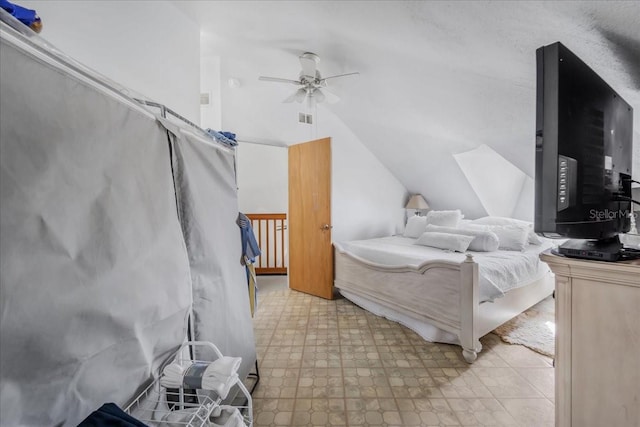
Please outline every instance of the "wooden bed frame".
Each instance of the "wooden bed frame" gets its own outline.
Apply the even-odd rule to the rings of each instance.
[[[472,255],[467,254],[465,262],[460,263],[441,261],[426,261],[417,267],[409,266],[390,266],[373,263],[343,250],[339,243],[334,243],[335,263],[335,277],[334,284],[336,288],[355,295],[362,300],[371,302],[420,322],[424,322],[457,336],[461,346],[464,359],[469,363],[473,363],[481,349],[480,338],[548,296],[552,294],[555,286],[554,275],[550,272],[542,278],[509,291],[505,296],[492,302],[479,303],[478,265],[473,259]],[[410,286],[425,290],[409,298],[403,298],[397,291],[399,286]]]

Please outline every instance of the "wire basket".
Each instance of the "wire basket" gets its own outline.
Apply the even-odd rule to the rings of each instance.
[[[172,426],[201,427],[217,425],[216,419],[224,416],[224,411],[228,411],[233,408],[239,411],[245,426],[253,427],[253,411],[251,394],[239,380],[235,385],[244,396],[246,404],[239,406],[222,405],[222,398],[213,390],[178,388],[167,388],[161,384],[160,377],[154,381],[125,408],[125,412],[141,421],[153,426]],[[208,342],[190,341],[182,345],[163,367],[170,363],[185,365],[198,362],[205,363],[213,361],[194,360],[184,355],[189,354],[186,346],[199,347],[207,347],[213,350],[217,358],[223,358],[222,354],[214,344]]]

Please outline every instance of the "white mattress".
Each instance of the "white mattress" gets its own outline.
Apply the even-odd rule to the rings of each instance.
[[[543,239],[543,245],[529,245],[525,251],[508,251],[480,252],[468,251],[479,266],[480,302],[491,301],[502,296],[510,290],[527,284],[542,277],[549,271],[548,266],[539,260],[539,254],[553,245],[549,239]],[[374,239],[342,242],[339,245],[342,249],[360,258],[377,264],[389,266],[405,266],[418,267],[426,261],[443,261],[464,262],[465,254],[448,251],[414,244],[416,239],[399,236],[392,236]]]

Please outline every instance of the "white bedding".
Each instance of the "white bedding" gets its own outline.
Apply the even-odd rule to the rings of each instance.
[[[549,239],[543,239],[543,245],[529,245],[525,251],[508,251],[478,252],[468,251],[479,266],[480,302],[491,301],[501,297],[510,290],[527,284],[540,278],[549,271],[548,266],[539,260],[539,254],[553,245]],[[355,241],[341,242],[340,246],[348,252],[358,257],[373,263],[389,266],[405,266],[418,267],[426,261],[440,260],[444,261],[463,262],[466,254],[452,252],[424,246],[414,245],[416,239],[398,236],[380,238]]]

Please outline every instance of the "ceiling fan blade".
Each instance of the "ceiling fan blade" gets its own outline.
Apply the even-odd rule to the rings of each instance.
[[[319,89],[316,89],[313,93],[312,95],[315,99],[317,103],[320,103],[324,101],[326,97],[325,98],[325,94]]]
[[[353,72],[349,73],[343,74],[331,76],[320,79],[320,83],[324,82],[329,79],[346,76],[353,75],[358,75],[361,73],[357,72]]]
[[[330,104],[334,104],[340,101],[340,98],[336,95],[325,88],[324,88],[322,94],[323,92],[324,99]],[[315,91],[318,93],[319,89]]]
[[[301,82],[296,80],[271,77],[260,76],[258,80],[264,81],[268,81],[285,83],[289,83],[299,85],[301,84]]]
[[[306,95],[306,91],[304,88],[300,88],[290,96],[283,100],[284,103],[290,103],[294,101],[301,103],[304,99]]]
[[[302,75],[307,77],[311,79],[315,79],[316,75],[317,66],[319,61],[319,57],[311,52],[306,52],[299,57],[302,69]]]

